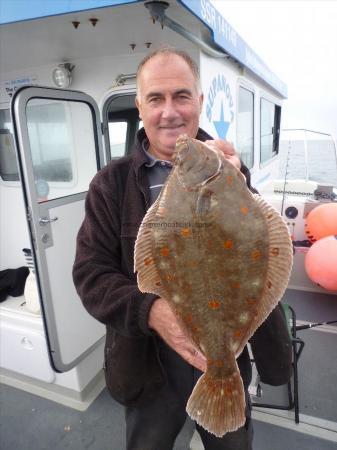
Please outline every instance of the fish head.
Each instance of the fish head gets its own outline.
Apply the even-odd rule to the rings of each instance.
[[[215,148],[211,148],[202,142],[191,138],[186,135],[182,135],[177,139],[174,160],[175,165],[177,168],[179,178],[184,186],[189,187],[193,187],[198,185],[205,184],[218,174],[219,174],[223,163],[223,158],[221,152]]]

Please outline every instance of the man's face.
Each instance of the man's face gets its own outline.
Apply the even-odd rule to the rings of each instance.
[[[186,134],[190,137],[195,138],[198,130],[203,97],[198,90],[197,83],[189,66],[181,56],[172,54],[168,55],[158,55],[146,62],[141,71],[138,82],[138,94],[136,100],[137,107],[150,143],[150,152],[160,159],[171,160],[175,147],[175,143],[179,135]]]

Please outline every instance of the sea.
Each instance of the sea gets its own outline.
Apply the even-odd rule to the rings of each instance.
[[[287,179],[303,179],[318,182],[322,184],[331,184],[337,189],[337,156],[335,142],[331,139],[310,139],[306,140],[293,136],[288,139],[281,135],[279,152],[280,156],[280,178],[287,176]]]

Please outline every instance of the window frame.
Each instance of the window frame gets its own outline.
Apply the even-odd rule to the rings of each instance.
[[[105,98],[102,109],[103,127],[103,135],[107,162],[118,159],[123,156],[127,156],[132,150],[135,135],[137,133],[140,120],[138,111],[134,102],[134,107],[112,112],[110,110],[110,104],[119,98],[127,96],[130,97],[136,97],[136,86],[132,87],[128,86],[127,90],[123,91],[116,91],[112,92]],[[125,150],[125,154],[121,156],[112,158],[111,155],[110,142],[109,129],[109,117],[112,113],[114,120],[110,121],[110,122],[119,121],[127,121],[127,128]],[[130,121],[131,116],[138,119],[136,120]]]
[[[78,179],[78,175],[76,167],[76,162],[74,153],[73,146],[70,147],[69,159],[71,167],[71,178],[68,180],[61,180],[49,179],[47,180],[50,186],[55,188],[63,188],[76,185]],[[16,157],[18,180],[5,180],[0,172],[0,182],[8,186],[17,186],[21,184],[19,164],[16,153],[14,133],[9,133],[13,136],[14,142],[14,148]],[[65,106],[67,107],[63,106],[64,110],[64,115],[67,120],[71,115],[69,112],[68,105]],[[43,102],[45,99],[41,97],[33,97],[28,101],[35,100],[41,100],[41,106],[45,106],[47,104]],[[56,100],[54,99],[49,99],[50,101],[62,104],[62,102],[67,102],[67,100],[61,99]],[[1,108],[1,110],[6,111],[6,110],[10,112],[10,108]],[[68,121],[65,122],[68,127],[68,131],[70,131]],[[68,138],[73,139],[71,132]],[[90,106],[91,105],[87,105],[91,113],[92,113]],[[10,122],[12,125],[12,120],[10,115]],[[43,160],[44,164],[47,161]],[[33,107],[36,105],[32,105]],[[43,156],[43,152],[41,155]]]
[[[5,180],[2,173],[0,171],[0,183],[5,185],[9,187],[10,186],[14,186],[12,187],[19,186],[20,184],[20,177],[18,165],[17,156],[15,146],[14,130],[13,129],[11,130],[7,130],[10,132],[6,133],[2,133],[11,135],[14,143],[14,149],[16,160],[18,179],[16,180]],[[8,106],[9,107],[0,108],[1,112],[2,111],[8,112],[11,125],[12,125],[12,122],[10,114],[10,107]],[[5,129],[6,128],[2,129],[5,130]]]
[[[275,101],[275,99],[271,98],[266,95],[260,95],[259,114],[260,122],[259,131],[259,167],[262,168],[266,166],[278,156],[279,152],[280,133],[281,119],[281,115],[282,109],[280,104]],[[272,129],[273,130],[272,139],[272,147],[271,156],[266,159],[267,160],[262,161],[262,101],[270,103],[274,106],[274,117]],[[276,129],[276,133],[274,132]]]
[[[251,167],[246,166],[250,169],[248,170],[253,170],[255,163],[256,158],[255,157],[255,141],[256,135],[255,131],[256,121],[256,93],[254,87],[249,85],[245,83],[240,82],[237,86],[237,110],[236,117],[237,115],[236,124],[236,144],[238,148],[238,129],[239,107],[240,93],[240,89],[244,89],[252,94],[253,101],[252,116],[252,133],[253,131],[252,140],[252,163]],[[241,154],[239,152],[241,160]],[[242,162],[246,164],[245,161]]]

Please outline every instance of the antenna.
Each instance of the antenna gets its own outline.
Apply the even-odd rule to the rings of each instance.
[[[285,192],[287,180],[288,172],[288,167],[290,155],[291,145],[291,140],[289,139],[288,145],[287,158],[286,160],[285,175],[283,189],[282,203],[281,208],[281,216],[283,216],[284,205],[285,197]]]

